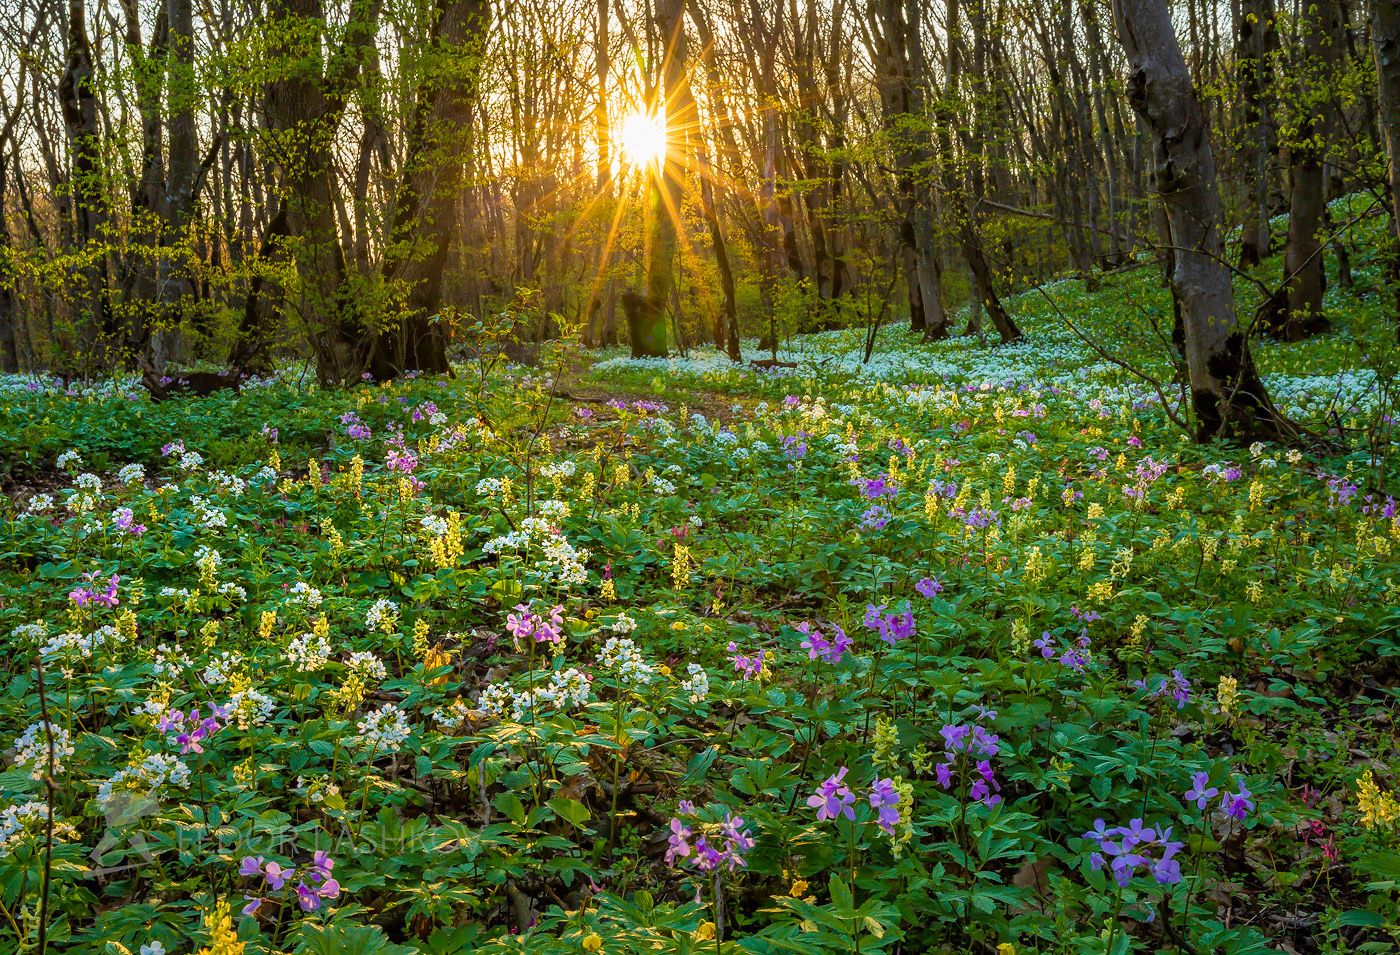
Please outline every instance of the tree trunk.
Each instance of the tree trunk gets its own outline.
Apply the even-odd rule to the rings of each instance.
[[[694,112],[688,112],[684,104],[690,98],[681,90],[687,82],[686,69],[687,49],[683,15],[684,0],[661,0],[656,4],[655,26],[662,40],[662,77],[656,109],[664,109],[666,145],[663,155],[648,171],[648,194],[644,292],[640,299],[624,297],[624,303],[633,332],[632,349],[634,356],[666,354],[666,312],[676,285],[675,270],[682,202],[683,157],[679,153],[685,130],[694,120]]]
[[[1387,254],[1389,277],[1392,287],[1397,338],[1400,339],[1400,0],[1371,0],[1371,22],[1374,59],[1378,77],[1378,123],[1387,158],[1387,175],[1391,208],[1390,245]]]
[[[79,246],[78,267],[85,301],[79,319],[80,335],[86,359],[111,364],[111,350],[118,345],[108,305],[107,254],[102,244],[104,227],[106,221],[98,104],[96,96],[93,51],[87,30],[83,0],[68,0],[68,19],[66,33],[66,65],[60,86],[60,100],[71,160],[71,200],[76,223],[75,237]]]
[[[450,250],[458,232],[458,216],[466,159],[470,152],[469,132],[476,95],[482,50],[491,12],[488,0],[436,0],[436,22],[433,28],[432,55],[442,62],[430,67],[417,92],[415,110],[407,141],[406,160],[394,207],[395,217],[384,265],[384,277],[408,290],[402,314],[394,326],[379,329],[370,345],[369,370],[380,381],[414,370],[447,375],[451,371],[447,353],[449,325],[441,319],[443,279]]]
[[[1302,73],[1310,79],[1304,80],[1300,106],[1304,113],[1290,144],[1290,208],[1285,263],[1287,305],[1281,335],[1292,342],[1325,330],[1329,326],[1323,312],[1325,281],[1322,235],[1326,203],[1324,167],[1327,140],[1331,134],[1334,99],[1326,87],[1334,76],[1339,48],[1337,41],[1337,12],[1335,0],[1319,0],[1305,5],[1300,27],[1304,32]]]
[[[1222,257],[1222,212],[1213,156],[1201,107],[1173,29],[1168,0],[1113,0],[1115,25],[1129,64],[1128,93],[1131,104],[1143,120],[1151,139],[1153,184],[1165,209],[1170,242],[1173,249],[1172,290],[1181,307],[1185,354],[1198,440],[1276,438],[1291,432],[1290,426],[1274,409],[1253,364],[1246,334],[1236,316],[1230,273]]]
[[[1269,248],[1269,222],[1266,208],[1268,192],[1269,155],[1262,98],[1273,69],[1264,56],[1264,34],[1273,11],[1266,9],[1269,0],[1242,0],[1238,17],[1236,67],[1242,105],[1240,164],[1245,176],[1245,187],[1239,265],[1246,270],[1260,265]]]

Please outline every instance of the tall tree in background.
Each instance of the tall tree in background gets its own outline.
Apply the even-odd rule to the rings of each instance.
[[[952,324],[944,309],[941,264],[935,229],[933,182],[935,171],[931,150],[926,145],[931,138],[926,99],[927,64],[924,60],[920,8],[916,0],[867,0],[865,22],[880,100],[883,127],[891,153],[897,191],[896,236],[909,304],[911,329],[935,340],[948,336]]]
[[[374,335],[368,362],[370,372],[380,380],[411,370],[449,374],[447,322],[440,313],[445,269],[457,233],[472,112],[490,12],[490,0],[434,0],[435,22],[407,139],[408,148],[394,205],[395,214],[384,264],[385,279],[403,285],[406,297],[402,307],[389,312],[395,320]]]
[[[92,45],[89,37],[83,0],[67,0],[66,65],[60,84],[60,99],[71,164],[69,192],[76,225],[77,269],[84,295],[79,320],[86,357],[111,365],[115,358],[117,329],[108,306],[108,258],[104,243],[106,189],[102,169],[99,110]]]
[[[1149,131],[1152,145],[1153,186],[1164,207],[1173,260],[1171,286],[1182,317],[1185,356],[1198,440],[1276,438],[1289,432],[1289,425],[1275,410],[1255,368],[1245,332],[1237,318],[1229,269],[1223,259],[1223,217],[1214,159],[1200,102],[1177,40],[1167,0],[1113,0],[1114,17],[1121,44],[1128,60],[1128,98]]]
[[[1371,0],[1371,27],[1374,59],[1378,80],[1378,124],[1387,162],[1386,167],[1391,216],[1390,243],[1387,256],[1389,279],[1392,284],[1397,339],[1400,339],[1400,0]]]
[[[1280,333],[1289,340],[1297,340],[1328,328],[1323,309],[1325,278],[1323,255],[1326,202],[1324,166],[1332,132],[1336,101],[1336,68],[1341,54],[1338,39],[1339,17],[1336,0],[1307,0],[1298,26],[1304,35],[1294,72],[1299,78],[1296,107],[1299,116],[1288,144],[1290,199],[1288,236],[1285,250],[1286,304]]]
[[[644,288],[642,295],[632,294],[623,299],[631,327],[633,355],[649,356],[666,355],[666,317],[676,285],[676,266],[680,219],[682,211],[683,145],[687,124],[695,122],[686,105],[694,101],[684,88],[687,83],[687,51],[683,0],[658,0],[655,9],[654,26],[660,38],[662,52],[658,103],[652,105],[665,122],[665,150],[648,172],[648,185]]]

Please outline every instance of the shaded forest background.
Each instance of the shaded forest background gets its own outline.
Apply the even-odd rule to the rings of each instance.
[[[290,358],[311,358],[323,383],[446,369],[452,353],[493,335],[524,343],[572,333],[597,346],[656,334],[653,351],[708,341],[741,359],[741,336],[771,346],[791,333],[899,318],[931,338],[970,331],[1008,342],[1021,334],[999,301],[1007,291],[1062,275],[1095,276],[1152,258],[1171,274],[1192,209],[1172,232],[1173,197],[1196,187],[1175,182],[1174,138],[1196,123],[1214,157],[1204,185],[1218,192],[1221,215],[1189,250],[1256,278],[1258,328],[1293,339],[1324,329],[1325,260],[1347,282],[1350,221],[1329,214],[1329,199],[1362,192],[1350,215],[1386,215],[1397,197],[1390,145],[1400,142],[1400,13],[1393,2],[1100,2],[1064,0],[524,0],[16,0],[0,17],[0,363],[6,371],[48,369],[87,375],[208,363],[251,374]],[[1134,39],[1158,13],[1180,43],[1189,102],[1176,125],[1149,101],[1168,82]],[[663,115],[668,147],[664,163],[639,163],[618,146],[620,123],[637,112]],[[1271,248],[1270,218],[1290,214],[1284,249]],[[1282,250],[1282,272],[1260,265]]]

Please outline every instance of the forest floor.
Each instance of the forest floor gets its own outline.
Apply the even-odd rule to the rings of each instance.
[[[0,537],[0,637],[8,651],[0,701],[8,764],[0,776],[0,948],[35,946],[42,921],[53,950],[273,952],[860,952],[1395,951],[1400,870],[1396,718],[1400,669],[1400,529],[1392,494],[1393,341],[1375,291],[1377,265],[1364,246],[1355,252],[1356,289],[1329,292],[1334,332],[1294,346],[1259,341],[1259,360],[1278,405],[1337,441],[1328,451],[1196,446],[1164,415],[1158,390],[1172,395],[1170,350],[1150,329],[1171,311],[1150,267],[1110,276],[1094,294],[1070,280],[1009,299],[1028,340],[1008,348],[965,338],[930,345],[891,325],[864,364],[860,330],[795,337],[779,356],[796,367],[764,371],[703,349],[664,362],[546,352],[540,366],[323,391],[277,380],[233,394],[155,403],[120,384],[84,390],[8,379],[0,415],[0,470],[13,509]]]

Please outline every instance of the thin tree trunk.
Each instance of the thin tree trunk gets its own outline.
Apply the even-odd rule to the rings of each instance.
[[[1153,153],[1153,185],[1164,208],[1173,255],[1172,290],[1181,307],[1185,356],[1196,423],[1196,440],[1275,438],[1291,433],[1290,425],[1276,412],[1255,369],[1245,332],[1236,315],[1230,273],[1223,259],[1223,219],[1214,160],[1201,106],[1175,34],[1167,0],[1113,0],[1115,26],[1129,63],[1128,96],[1149,132]]]
[[[1387,251],[1387,261],[1394,302],[1394,315],[1397,339],[1400,339],[1400,0],[1371,0],[1371,27],[1374,59],[1378,77],[1378,124],[1387,159],[1387,175],[1391,217],[1390,226],[1390,245]]]

